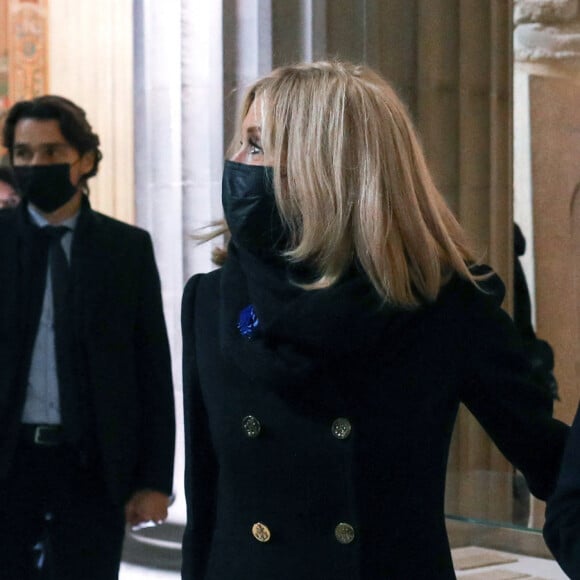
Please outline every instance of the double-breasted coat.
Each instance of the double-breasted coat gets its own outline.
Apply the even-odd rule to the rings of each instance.
[[[169,348],[161,301],[160,284],[149,233],[93,211],[85,197],[75,231],[71,253],[72,309],[80,389],[89,414],[92,450],[98,459],[111,499],[122,505],[135,490],[151,488],[171,495],[172,489],[175,426],[173,394]],[[41,262],[39,229],[31,224],[25,202],[16,210],[0,214],[0,479],[9,475],[18,439],[34,340],[40,314],[46,269]]]
[[[525,474],[535,495],[545,498],[553,489],[567,428],[550,417],[550,401],[529,380],[529,369],[510,319],[500,308],[504,287],[496,277],[482,283],[482,289],[456,277],[449,282],[435,302],[413,311],[381,306],[371,287],[356,272],[326,290],[303,290],[287,281],[286,272],[269,267],[230,244],[228,260],[220,270],[193,277],[186,286],[182,309],[186,438],[186,490],[189,517],[183,543],[183,576],[186,580],[315,579],[319,580],[454,579],[444,516],[444,487],[449,444],[459,404],[464,401],[506,456]],[[254,316],[239,316],[251,304]]]

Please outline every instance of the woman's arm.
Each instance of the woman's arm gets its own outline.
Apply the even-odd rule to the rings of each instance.
[[[463,343],[466,380],[462,387],[462,399],[502,452],[525,476],[533,494],[545,500],[552,492],[555,486],[568,430],[567,426],[551,417],[552,402],[548,393],[537,385],[533,379],[531,367],[523,351],[521,340],[512,320],[500,307],[503,296],[503,283],[495,276],[483,284],[488,293],[472,288],[466,291],[461,303],[467,308],[464,312],[465,332]]]

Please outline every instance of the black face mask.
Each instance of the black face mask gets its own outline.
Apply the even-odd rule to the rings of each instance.
[[[23,166],[14,166],[13,169],[16,182],[21,195],[40,210],[46,213],[50,213],[58,209],[70,200],[76,192],[78,188],[70,182],[70,164],[51,164],[49,165]]]
[[[222,201],[226,220],[234,243],[238,246],[261,256],[278,256],[287,238],[276,204],[273,183],[273,172],[271,167],[248,165],[230,161],[225,161],[222,184]]]

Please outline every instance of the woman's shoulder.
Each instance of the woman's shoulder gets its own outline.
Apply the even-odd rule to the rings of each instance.
[[[491,267],[484,265],[474,265],[469,268],[474,279],[470,280],[456,273],[450,279],[442,289],[438,301],[447,305],[451,304],[469,309],[476,307],[488,310],[497,310],[501,308],[506,292],[504,283]]]
[[[221,276],[221,268],[205,273],[198,273],[191,276],[186,283],[184,290],[184,299],[187,298],[194,297],[197,292],[198,286],[203,285],[219,284],[219,280]]]
[[[221,268],[207,273],[198,273],[190,277],[185,286],[182,299],[182,313],[186,314],[193,311],[194,305],[199,292],[208,289],[211,295],[217,297],[219,292],[221,273]]]

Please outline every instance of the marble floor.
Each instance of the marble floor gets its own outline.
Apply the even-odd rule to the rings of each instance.
[[[456,572],[458,580],[509,580],[513,579],[536,580],[564,580],[568,578],[554,561],[543,559],[497,552],[499,555],[514,556],[518,561],[504,564],[493,565]],[[144,568],[133,564],[122,563],[119,580],[179,580],[181,575],[177,572],[163,571]]]
[[[182,577],[179,572],[157,570],[153,569],[149,569],[136,565],[123,562],[120,569],[119,580],[178,580]]]
[[[568,576],[564,573],[555,561],[546,559],[525,556],[492,550],[485,550],[516,561],[501,564],[484,566],[483,567],[461,570],[455,570],[458,580],[513,580],[517,579],[536,580],[567,580]]]

